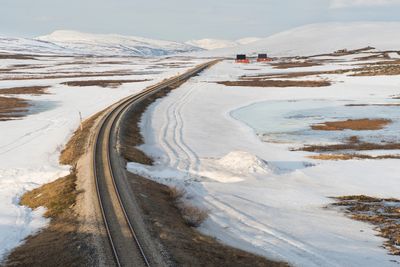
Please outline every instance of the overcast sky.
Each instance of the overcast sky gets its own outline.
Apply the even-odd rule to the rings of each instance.
[[[76,30],[85,32],[102,33],[115,33],[178,41],[206,38],[234,39],[251,36],[264,37],[277,32],[306,24],[333,21],[393,21],[400,20],[400,0],[62,0],[0,0],[0,35],[28,37],[33,37],[47,34],[58,29]]]

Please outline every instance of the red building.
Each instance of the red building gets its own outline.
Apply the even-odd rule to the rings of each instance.
[[[250,61],[246,56],[245,54],[238,54],[236,57],[236,63],[250,63]]]

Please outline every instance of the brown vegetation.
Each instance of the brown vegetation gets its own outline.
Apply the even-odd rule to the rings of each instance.
[[[349,76],[374,76],[393,75],[400,75],[400,65],[396,65],[391,65],[375,66],[371,66],[359,69],[357,69],[355,73],[354,73]]]
[[[28,60],[34,60],[35,58],[33,56],[20,54],[6,54],[0,53],[0,59],[11,59]]]
[[[49,86],[29,86],[25,87],[17,87],[0,89],[0,94],[4,95],[5,94],[23,94],[36,95],[40,95],[47,94],[46,88],[47,89],[51,87]]]
[[[5,121],[23,117],[27,115],[28,109],[31,105],[28,101],[23,99],[11,97],[1,97],[0,95],[0,121]]]
[[[377,130],[382,129],[390,123],[393,121],[386,119],[357,119],[355,120],[351,119],[347,119],[349,120],[342,121],[324,122],[324,123],[312,125],[311,127],[313,130],[326,131],[340,131],[349,129],[350,130],[360,131],[363,130]]]
[[[363,154],[351,153],[349,154],[322,154],[310,156],[308,156],[309,158],[319,160],[351,160],[356,159],[354,160],[363,159],[371,159],[375,160],[386,159],[400,159],[400,155],[388,155],[372,156]]]
[[[240,81],[225,81],[217,82],[218,84],[222,84],[228,86],[232,86],[255,87],[321,87],[330,86],[332,82],[324,80],[318,81],[306,81],[298,80],[300,81],[292,80],[242,80]]]
[[[126,76],[135,75],[139,74],[136,72],[120,70],[121,71],[116,71],[94,72],[88,72],[72,73],[64,72],[66,73],[61,73],[59,72],[55,74],[47,73],[23,73],[23,75],[19,76],[11,75],[13,76],[8,76],[1,78],[0,79],[1,80],[5,81],[6,80],[30,80],[53,79],[76,78],[102,77],[121,76]]]
[[[373,143],[363,142],[359,140],[357,136],[352,136],[354,137],[350,137],[348,141],[342,144],[322,145],[312,145],[306,146],[298,150],[310,152],[327,152],[352,150],[356,151],[377,150],[396,150],[400,149],[400,143]]]
[[[90,132],[94,125],[96,121],[103,112],[99,112],[86,120],[82,124],[82,128],[79,127],[75,132],[62,151],[59,160],[61,164],[74,166],[82,155],[86,152],[85,148],[86,148],[89,141]]]
[[[70,81],[61,83],[64,85],[71,86],[78,86],[82,87],[89,86],[97,86],[105,88],[108,87],[115,88],[125,83],[133,83],[149,81],[150,80],[141,79],[143,80],[96,80],[76,81]]]
[[[348,196],[333,198],[339,202],[332,204],[333,207],[342,207],[353,219],[370,223],[376,226],[376,230],[380,232],[380,236],[384,237],[388,241],[384,242],[384,247],[393,255],[400,255],[400,200],[391,198],[387,199],[376,198],[362,195],[357,196]]]
[[[76,196],[78,193],[75,189],[75,184],[76,178],[74,169],[72,169],[70,174],[65,177],[57,179],[53,182],[44,185],[38,188],[28,192],[24,194],[21,199],[20,204],[35,209],[41,206],[46,207],[47,210],[44,216],[54,218],[60,215],[67,209],[71,207],[75,202]]]
[[[374,106],[400,106],[400,103],[384,103],[380,104],[348,104],[344,106],[351,107],[357,107]]]
[[[273,68],[278,69],[284,69],[295,68],[308,67],[317,66],[321,65],[321,63],[314,61],[294,61],[290,62],[286,62],[272,63]]]

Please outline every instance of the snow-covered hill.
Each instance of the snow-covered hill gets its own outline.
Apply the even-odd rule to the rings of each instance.
[[[381,50],[400,50],[400,35],[396,34],[400,31],[400,22],[355,22],[353,23],[327,23],[307,25],[282,32],[249,44],[234,47],[201,52],[198,54],[209,56],[231,56],[238,53],[257,54],[255,53],[267,52],[273,56],[283,56],[312,55],[332,52],[339,49],[356,49],[371,46]]]
[[[0,52],[9,52],[43,54],[68,54],[91,55],[120,56],[159,56],[182,53],[183,52],[191,52],[203,50],[201,48],[181,43],[170,41],[155,40],[139,37],[127,36],[111,34],[96,34],[84,33],[73,31],[56,31],[50,34],[33,39],[19,38],[8,38],[0,37]]]
[[[249,44],[257,41],[261,39],[260,38],[252,37],[248,37],[250,38],[245,38],[234,41],[229,40],[215,39],[209,39],[191,40],[186,42],[186,45],[187,44],[198,47],[208,50],[212,50],[216,49],[227,48],[235,47],[241,45]]]

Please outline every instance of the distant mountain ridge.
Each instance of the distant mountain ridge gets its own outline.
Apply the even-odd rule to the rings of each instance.
[[[249,38],[244,38],[233,41],[231,40],[215,39],[211,39],[205,38],[207,39],[193,40],[187,41],[186,44],[202,48],[206,50],[212,50],[216,49],[227,48],[236,47],[236,46],[249,44],[260,40],[260,38],[252,37],[247,37]]]
[[[195,53],[198,56],[215,56],[219,57],[224,56],[233,56],[239,53],[244,53],[248,55],[255,55],[258,53],[267,53],[273,56],[305,56],[328,53],[341,49],[350,49],[348,50],[363,48],[369,46],[373,47],[379,50],[400,50],[400,22],[335,22],[329,23],[312,24],[299,27],[275,34],[252,43],[233,47]]]
[[[110,56],[162,56],[187,52],[201,51],[202,48],[182,43],[170,41],[157,40],[140,37],[111,34],[95,34],[61,30],[62,31],[56,31],[48,35],[38,37],[33,39],[21,38],[10,38],[0,37],[0,52],[30,53],[37,54],[64,54],[87,55]]]

